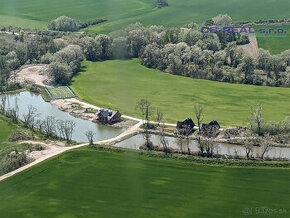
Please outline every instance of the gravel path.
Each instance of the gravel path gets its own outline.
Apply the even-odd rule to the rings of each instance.
[[[0,176],[0,181],[4,180],[33,166],[46,160],[63,153],[67,151],[83,147],[88,146],[87,142],[82,144],[74,146],[65,146],[67,147],[56,145],[51,145],[51,146],[48,150],[38,151],[34,151],[32,155],[34,156],[35,160],[32,162],[22,167],[15,170],[4,175]],[[116,142],[120,141],[125,138],[138,132],[139,128],[142,124],[142,120],[135,125],[130,128],[118,136],[117,137],[106,140],[100,141],[95,142],[95,144],[102,145],[106,145],[113,144]],[[22,143],[24,143],[45,144],[44,142],[28,141],[26,141]]]

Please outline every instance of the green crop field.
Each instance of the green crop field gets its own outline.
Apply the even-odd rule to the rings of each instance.
[[[172,26],[184,24],[192,22],[200,23],[221,13],[228,13],[236,21],[283,18],[289,18],[290,5],[288,0],[258,0],[254,1],[250,0],[242,0],[238,1],[228,0],[222,0],[218,1],[214,0],[193,0],[189,1],[185,0],[168,0],[169,7],[161,9],[156,9],[156,0],[85,0],[81,1],[75,0],[52,0],[48,1],[44,0],[34,1],[36,0],[0,0],[0,26],[9,26],[7,25],[36,28],[45,28],[46,22],[59,16],[66,15],[84,21],[102,18],[108,19],[109,22],[89,28],[88,32],[107,32],[118,29],[130,23],[141,22],[146,25],[159,24],[159,25]]]
[[[69,87],[65,86],[61,87],[49,88],[46,88],[46,90],[51,98],[54,99],[59,99],[70,98],[75,97],[75,95],[71,90]]]
[[[259,48],[262,48],[270,51],[271,54],[278,54],[288,49],[290,49],[290,25],[270,25],[266,26],[262,25],[264,26],[255,26],[255,31],[257,36],[258,44]],[[283,29],[285,33],[281,34],[277,33],[265,34],[260,34],[259,31],[262,28],[269,32],[269,31],[272,27],[276,33],[278,29]]]
[[[260,218],[261,214],[255,212],[255,208],[264,208],[280,210],[282,212],[268,217],[289,217],[290,203],[289,169],[236,167],[209,166],[175,160],[167,160],[143,156],[130,152],[114,152],[100,151],[85,148],[72,151],[44,162],[4,181],[0,182],[0,205],[1,217],[121,217],[200,217],[243,217],[247,215]],[[251,209],[254,214],[249,214]]]
[[[86,101],[99,106],[117,109],[126,114],[140,117],[140,113],[135,108],[136,102],[142,98],[145,98],[152,102],[153,106],[159,108],[163,111],[166,120],[172,122],[190,117],[194,118],[193,105],[197,102],[202,103],[206,105],[205,116],[205,121],[217,120],[224,126],[228,126],[245,125],[250,112],[249,106],[260,102],[263,106],[265,118],[271,121],[276,121],[281,120],[290,115],[290,103],[289,99],[290,95],[290,88],[282,88],[237,84],[233,84],[195,79],[172,75],[168,74],[142,66],[137,59],[125,61],[118,60],[102,62],[83,62],[83,71],[75,78],[72,86],[79,97]]]

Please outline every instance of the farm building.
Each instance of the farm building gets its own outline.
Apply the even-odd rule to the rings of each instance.
[[[115,111],[108,109],[103,108],[99,110],[97,114],[97,121],[103,124],[111,124],[121,121],[121,115],[119,111]]]
[[[195,125],[191,118],[188,118],[182,122],[180,121],[177,122],[177,126],[176,127],[179,132],[184,132],[184,133],[188,131],[191,133],[194,131],[194,127]]]

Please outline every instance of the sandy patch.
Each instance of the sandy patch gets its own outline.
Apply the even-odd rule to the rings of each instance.
[[[15,81],[21,84],[23,84],[27,82],[35,84],[41,86],[45,86],[45,84],[48,84],[50,80],[49,79],[47,72],[47,65],[43,64],[38,64],[40,65],[27,65],[22,67],[18,70],[13,73],[12,74],[12,78],[9,79],[14,80],[14,75],[15,77]]]
[[[243,45],[237,46],[240,48],[247,54],[255,59],[257,58],[258,54],[258,45],[257,38],[253,36],[249,36],[249,39],[250,43],[245,45]]]

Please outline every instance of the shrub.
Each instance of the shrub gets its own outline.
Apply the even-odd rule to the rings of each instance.
[[[27,157],[25,153],[18,153],[17,151],[13,151],[8,155],[5,157],[4,157],[0,163],[0,174],[4,174],[10,172],[23,166],[29,163],[28,157]]]

